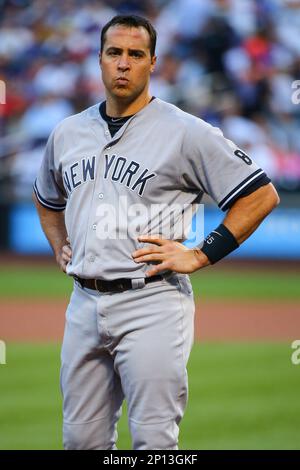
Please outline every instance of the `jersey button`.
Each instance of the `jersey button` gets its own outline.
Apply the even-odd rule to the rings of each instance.
[[[97,226],[97,224],[93,224],[92,227],[93,230],[96,230]]]
[[[104,196],[103,193],[99,193],[98,197],[100,198],[98,199],[103,199]]]

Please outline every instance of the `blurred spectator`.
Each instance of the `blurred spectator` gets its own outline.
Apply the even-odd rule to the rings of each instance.
[[[148,16],[158,31],[157,51],[158,59],[151,86],[152,93],[222,128],[226,137],[232,139],[262,165],[283,191],[300,191],[300,106],[292,102],[292,81],[300,79],[300,44],[298,40],[300,28],[300,0],[94,0],[42,0],[6,0],[1,3],[0,20],[0,78],[6,84],[6,104],[0,106],[0,196],[10,193],[19,201],[31,198],[31,182],[42,157],[43,144],[58,121],[104,98],[104,92],[97,55],[100,45],[100,29],[115,13],[135,13]],[[9,180],[12,187],[6,187]]]
[[[79,65],[74,62],[68,61],[70,62],[63,63],[59,60],[51,64],[42,66],[34,78],[33,85],[38,96],[46,95],[71,97],[76,91],[76,81],[78,78],[80,72]]]
[[[12,199],[25,200],[32,191],[32,187],[35,180],[37,171],[40,167],[43,156],[46,141],[43,139],[37,139],[32,141],[33,147],[25,151],[19,152],[12,157],[10,162],[9,175],[12,182],[12,195],[11,193]]]
[[[63,119],[73,113],[73,109],[70,103],[64,98],[58,98],[52,95],[46,95],[35,101],[26,111],[20,121],[20,131],[27,134],[28,138],[31,140],[46,138],[48,137],[55,126]]]

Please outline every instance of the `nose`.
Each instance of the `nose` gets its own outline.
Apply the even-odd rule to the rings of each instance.
[[[118,69],[124,71],[128,69],[129,69],[130,66],[128,56],[126,54],[122,54],[119,59],[118,65]]]

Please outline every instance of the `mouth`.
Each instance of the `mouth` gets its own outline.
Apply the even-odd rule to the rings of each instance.
[[[129,83],[129,80],[127,78],[123,77],[119,77],[116,79],[116,83],[120,85],[125,85]]]

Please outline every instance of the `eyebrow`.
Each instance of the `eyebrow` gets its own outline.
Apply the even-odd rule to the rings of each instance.
[[[107,52],[111,50],[118,52],[122,52],[123,50],[122,48],[114,46],[110,46],[104,51]],[[129,53],[139,53],[145,55],[145,51],[140,49],[128,49]]]

